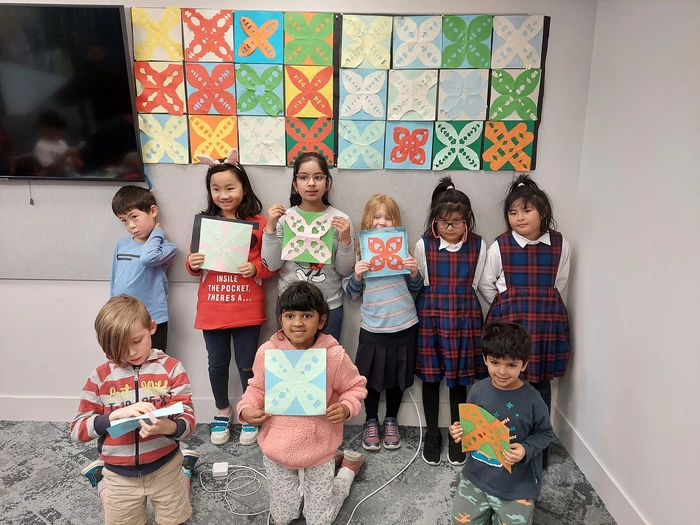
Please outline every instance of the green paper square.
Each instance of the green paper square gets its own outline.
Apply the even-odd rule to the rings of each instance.
[[[432,170],[479,170],[481,166],[480,155],[482,150],[483,130],[484,121],[437,121],[435,126]]]
[[[290,260],[299,262],[330,264],[332,257],[334,230],[330,224],[333,217],[326,212],[307,212],[294,208],[287,211],[283,227],[282,260]]]
[[[287,138],[286,142],[287,158],[287,165],[292,166],[299,155],[306,151],[313,151],[318,153],[325,157],[330,166],[335,166],[335,161],[334,146],[335,142],[334,131],[334,122],[331,118],[286,118],[286,128]]]
[[[488,119],[493,121],[508,120],[525,121],[538,120],[539,110],[538,106],[540,93],[541,69],[511,70],[491,70],[491,90],[489,114]]]
[[[311,65],[328,66],[333,65],[333,55],[334,13],[285,12],[284,17],[284,63],[292,65]]]
[[[536,133],[536,123],[532,121],[486,121],[484,131],[482,162],[482,170],[487,171],[511,171],[526,172],[534,169],[532,158]]]
[[[490,68],[492,51],[491,47],[493,27],[493,15],[465,15],[463,16],[444,16],[443,21],[443,37],[442,68],[469,68],[486,69]]]

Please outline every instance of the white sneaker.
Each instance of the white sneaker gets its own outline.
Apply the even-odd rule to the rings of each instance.
[[[252,445],[256,443],[259,431],[258,427],[252,426],[253,425],[243,424],[241,430],[239,438],[240,445]]]
[[[230,438],[230,416],[223,416],[219,415],[214,417],[214,421],[210,424],[211,430],[211,442],[216,445],[221,445],[227,443]]]

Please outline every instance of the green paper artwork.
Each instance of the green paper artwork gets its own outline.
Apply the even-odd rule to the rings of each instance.
[[[495,121],[508,120],[533,121],[538,119],[538,100],[540,88],[541,69],[528,69],[526,70],[493,70],[491,76],[491,103],[489,115],[489,120]]]
[[[287,12],[284,16],[284,31],[285,35],[284,58],[284,63],[292,65],[312,65],[329,66],[333,64],[333,39],[334,17],[333,13],[313,13]]]
[[[490,68],[491,58],[491,36],[493,28],[493,16],[478,15],[480,16],[445,16],[443,20],[443,43],[442,68],[478,68],[485,69]]]
[[[331,263],[334,231],[331,225],[332,215],[324,212],[306,212],[299,209],[290,209],[286,212],[283,230],[282,254],[281,259],[301,262],[327,264]]]
[[[465,121],[438,121],[435,126],[434,141],[434,156],[432,170],[479,170],[483,128],[484,123],[480,121],[473,122]]]
[[[282,97],[282,87],[283,73],[281,65],[236,64],[235,69],[238,115],[282,116],[284,108]]]

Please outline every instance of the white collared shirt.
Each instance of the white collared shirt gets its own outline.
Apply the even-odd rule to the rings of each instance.
[[[486,257],[486,262],[478,285],[478,289],[490,305],[497,294],[502,293],[507,289],[503,268],[500,249],[497,240],[489,247]],[[568,280],[570,262],[570,247],[568,242],[562,236],[562,248],[560,260],[555,282],[555,286],[561,294]],[[550,234],[547,232],[535,240],[530,240],[514,231],[511,231],[512,235],[519,246],[524,247],[529,244],[534,244],[543,243],[551,246]]]
[[[429,279],[425,249],[424,239],[420,238],[415,246],[414,253],[414,257],[417,261],[418,267],[424,278],[424,286],[429,286]],[[476,291],[483,271],[486,259],[486,246],[482,238],[472,286]],[[450,244],[440,237],[439,251],[444,249],[450,252],[456,252],[460,250],[463,244],[462,240],[455,244]]]

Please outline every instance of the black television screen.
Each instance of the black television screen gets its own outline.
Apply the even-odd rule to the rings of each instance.
[[[68,6],[0,4],[0,178],[12,178],[90,180],[118,179],[123,180],[144,180],[144,170],[139,144],[133,104],[131,63],[128,59],[124,8],[120,6]]]

